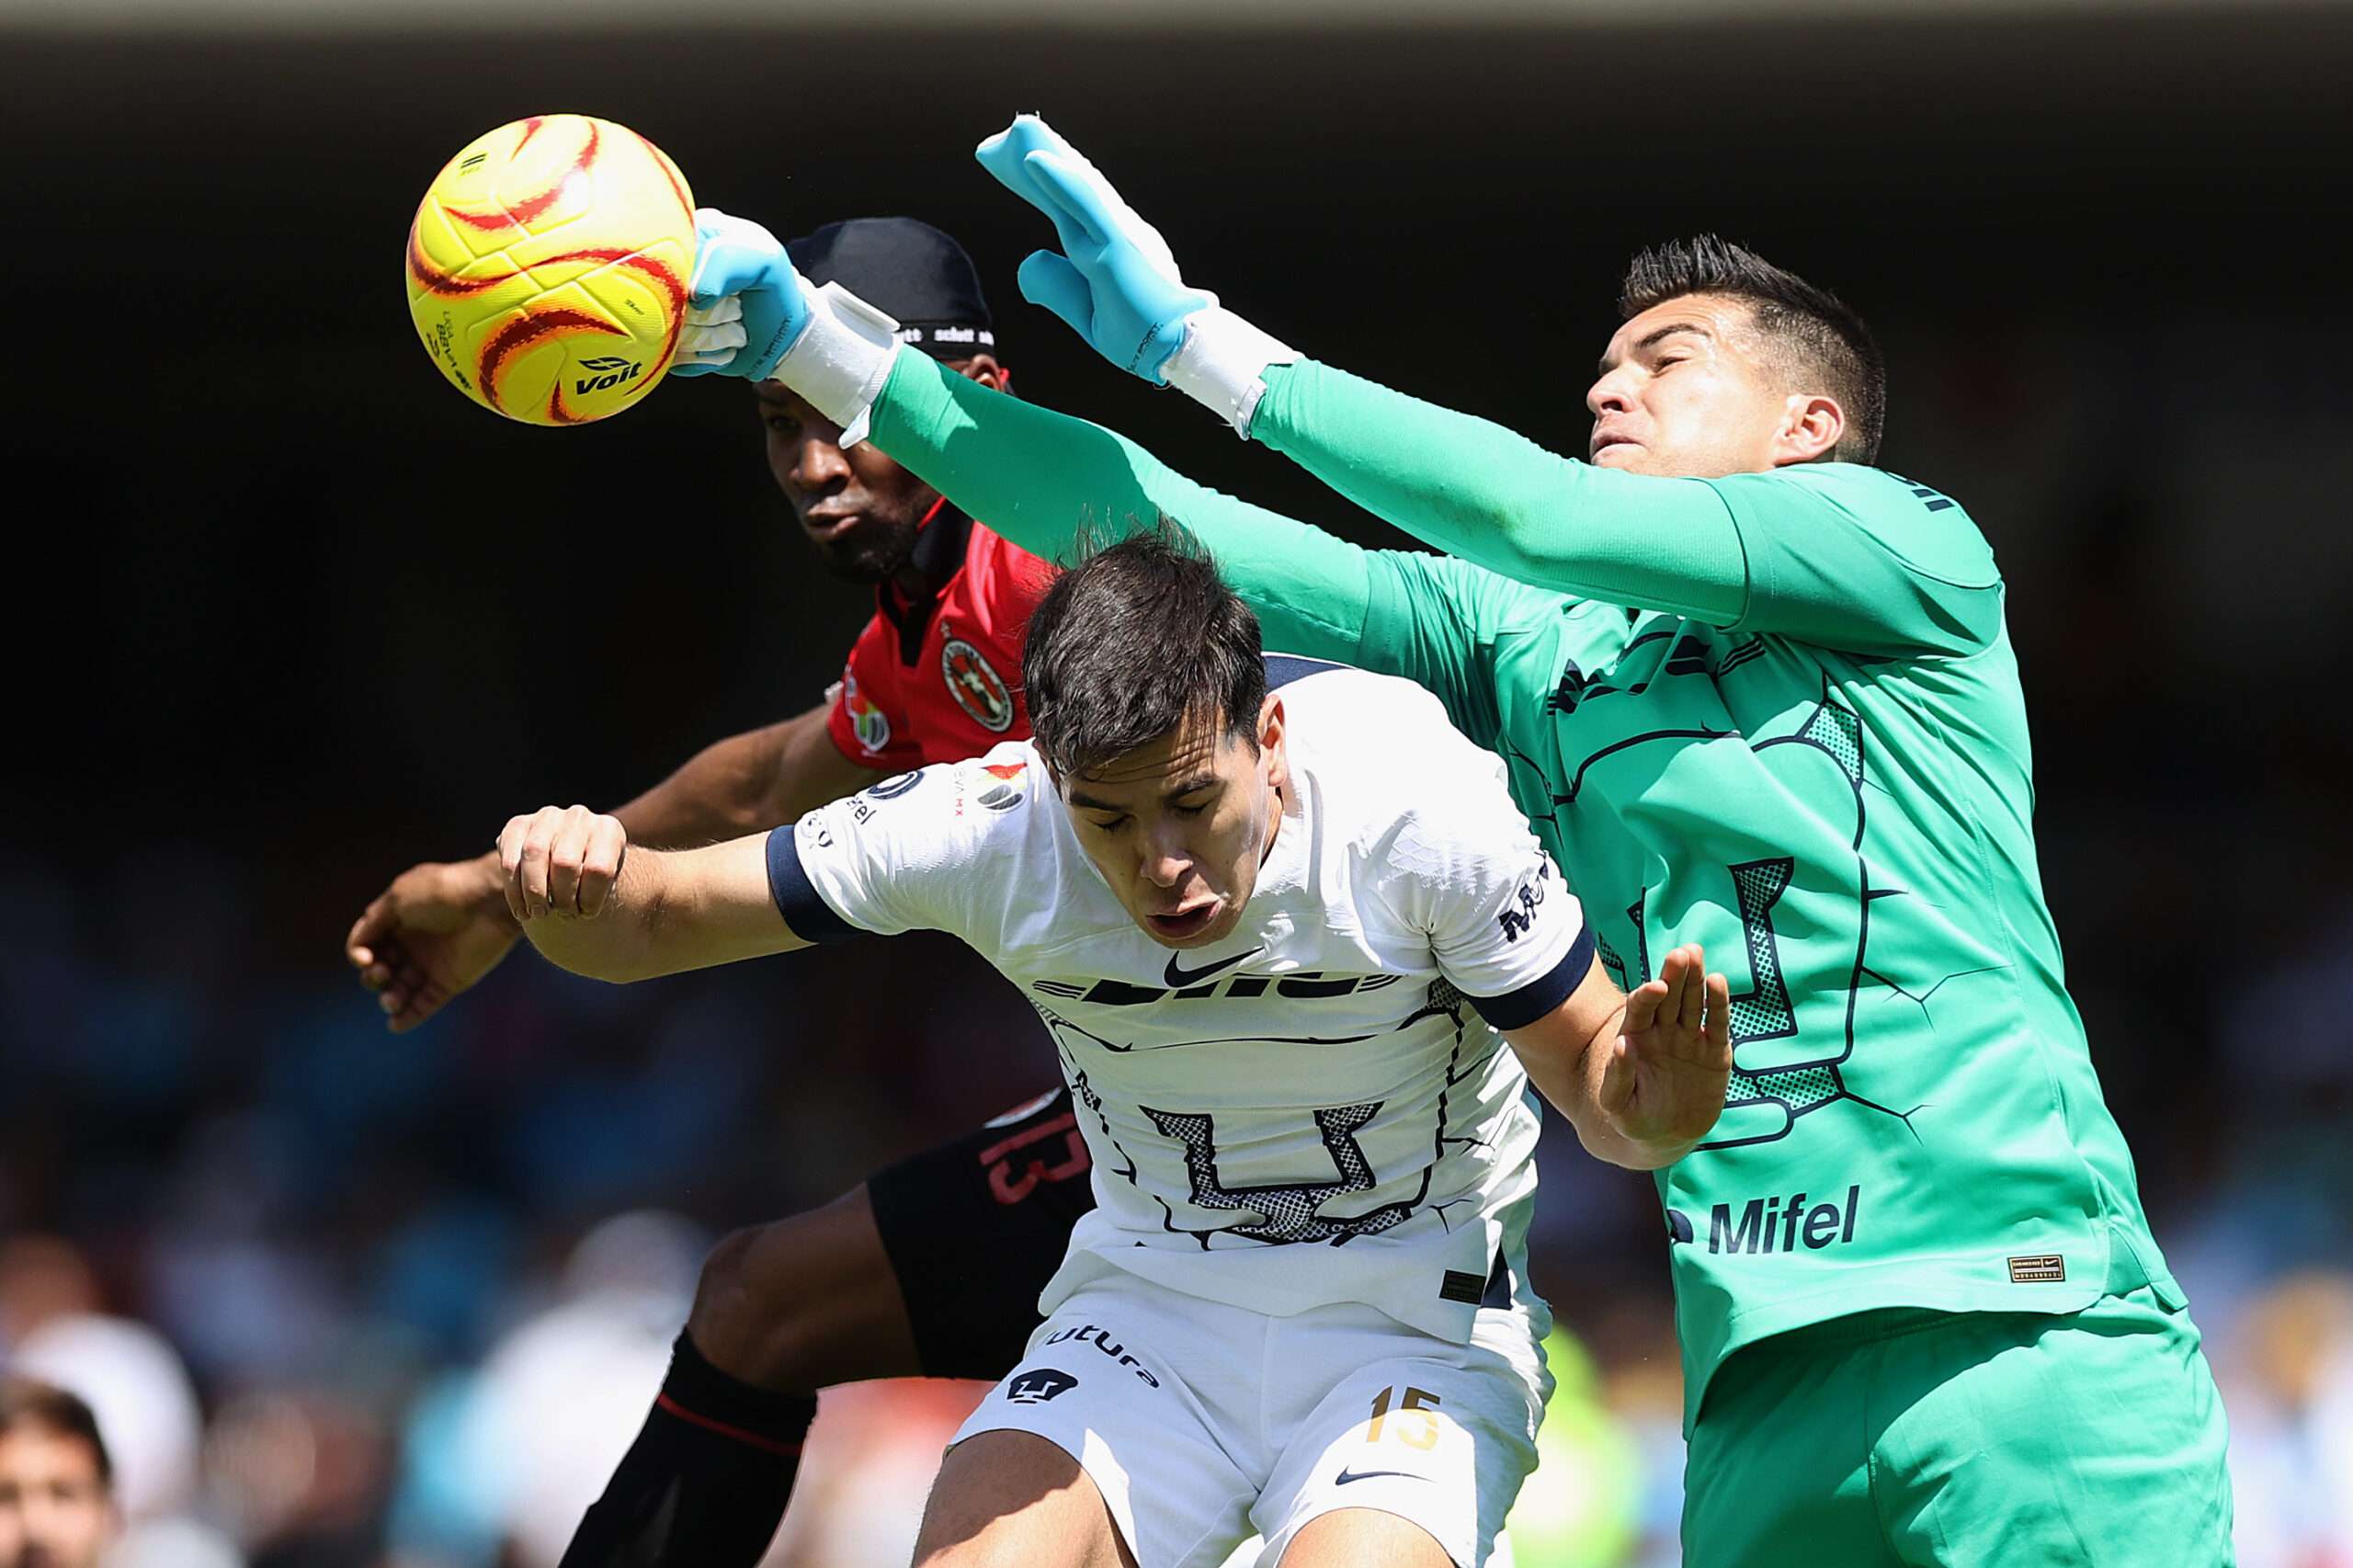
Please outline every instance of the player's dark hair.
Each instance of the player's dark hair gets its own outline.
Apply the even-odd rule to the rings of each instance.
[[[1209,715],[1256,750],[1257,722],[1266,689],[1260,626],[1255,614],[1223,582],[1209,554],[1177,525],[1165,520],[1100,548],[1085,541],[1080,562],[1059,576],[1031,612],[1022,669],[1036,746],[1060,776],[1084,775],[1170,733],[1188,720]]]
[[[113,1478],[112,1463],[89,1405],[68,1391],[24,1377],[0,1378],[0,1437],[26,1427],[40,1427],[55,1436],[80,1439],[92,1449],[101,1486],[111,1492]]]
[[[1732,296],[1749,304],[1756,326],[1781,350],[1796,389],[1826,392],[1836,400],[1846,416],[1846,431],[1824,460],[1870,463],[1875,460],[1883,430],[1887,400],[1885,363],[1862,317],[1834,295],[1716,235],[1705,234],[1643,249],[1631,260],[1621,284],[1619,308],[1623,321],[1668,300],[1700,293]]]

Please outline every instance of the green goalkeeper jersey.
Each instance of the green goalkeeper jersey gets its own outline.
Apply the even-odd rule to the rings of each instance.
[[[1872,468],[1826,463],[1706,481],[1635,476],[1559,458],[1506,431],[1311,362],[1272,369],[1251,431],[1354,500],[1453,555],[1369,551],[1188,481],[1112,432],[976,387],[922,356],[902,354],[872,415],[876,444],[1008,539],[1051,558],[1084,528],[1165,515],[1198,536],[1261,618],[1268,646],[1408,676],[1439,695],[1459,728],[1507,760],[1513,791],[1581,897],[1606,966],[1628,988],[1650,977],[1654,955],[1697,940],[1732,981],[1735,1069],[1724,1113],[1705,1144],[1657,1176],[1671,1246],[1689,1420],[1717,1364],[1740,1346],[1817,1321],[1877,1308],[2066,1312],[2143,1280],[2180,1304],[2141,1210],[2130,1153],[2102,1099],[2036,869],[2029,734],[1996,568],[1980,531],[1949,496]]]

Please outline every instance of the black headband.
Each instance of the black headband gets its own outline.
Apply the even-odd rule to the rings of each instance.
[[[957,361],[995,347],[990,314],[973,262],[953,238],[930,225],[907,217],[857,218],[832,223],[787,243],[793,266],[813,285],[836,282],[900,322],[902,340],[938,358]]]

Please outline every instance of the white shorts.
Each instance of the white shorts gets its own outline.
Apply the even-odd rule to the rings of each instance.
[[[956,1443],[991,1430],[1022,1430],[1055,1443],[1082,1465],[1103,1494],[1116,1527],[1142,1568],[1217,1568],[1253,1535],[1263,1538],[1258,1568],[1275,1568],[1293,1536],[1313,1518],[1338,1509],[1365,1506],[1404,1517],[1434,1537],[1459,1568],[1487,1568],[1506,1512],[1536,1462],[1535,1437],[1552,1383],[1526,1307],[1482,1309],[1472,1343],[1458,1345],[1406,1326],[1370,1307],[1343,1304],[1280,1317],[1185,1295],[1114,1270],[1078,1290],[1031,1337],[1022,1364],[996,1386],[956,1433]]]

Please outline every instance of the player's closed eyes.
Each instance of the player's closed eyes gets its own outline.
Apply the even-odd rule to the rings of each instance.
[[[1108,834],[1123,830],[1133,819],[1126,814],[1108,821],[1088,818],[1089,824],[1098,831]],[[1190,805],[1174,804],[1169,808],[1174,814],[1189,818],[1199,818],[1210,809],[1210,802]]]

